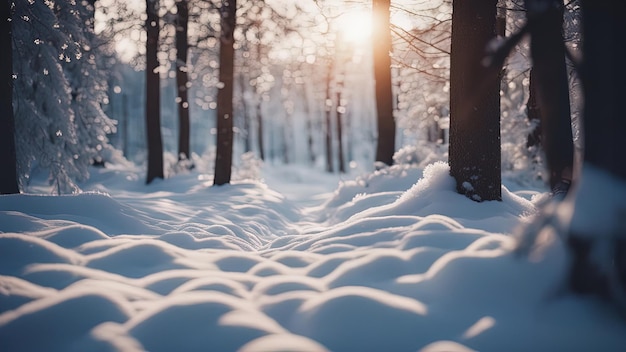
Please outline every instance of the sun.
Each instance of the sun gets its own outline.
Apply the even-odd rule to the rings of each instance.
[[[342,15],[337,18],[337,31],[340,38],[348,42],[355,43],[362,43],[370,40],[372,33],[372,15],[370,11],[362,10],[348,12]]]

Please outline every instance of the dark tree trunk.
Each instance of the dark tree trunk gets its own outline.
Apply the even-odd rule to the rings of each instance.
[[[496,17],[496,35],[500,36],[501,37],[505,37],[506,35],[506,20],[507,10],[506,6],[505,1],[501,1],[501,4],[497,6]]]
[[[535,77],[536,75],[534,67],[530,69],[529,80],[529,97],[526,106],[527,114],[527,118],[532,128],[527,138],[527,147],[540,147],[541,143],[541,114],[539,105],[537,99],[537,85]]]
[[[582,74],[582,79],[585,97],[584,118],[584,162],[605,170],[620,178],[626,182],[626,164],[624,155],[626,151],[626,121],[623,100],[626,95],[626,70],[623,65],[626,54],[626,22],[623,17],[626,12],[626,3],[621,0],[583,0],[583,19],[584,27],[583,42],[584,64]]]
[[[220,51],[219,58],[219,78],[220,86],[218,90],[217,103],[217,143],[214,185],[220,185],[230,183],[232,168],[233,146],[233,92],[234,70],[234,33],[236,21],[236,0],[223,0],[220,11],[221,21]]]
[[[482,64],[486,54],[485,49],[488,43],[496,34],[496,8],[497,0],[453,0],[451,55],[450,88],[450,128],[449,161],[451,175],[456,179],[457,191],[476,201],[501,200],[501,160],[499,112],[500,96],[499,69],[488,69]]]
[[[338,167],[340,173],[345,173],[345,165],[343,145],[343,133],[342,129],[343,125],[343,113],[342,111],[343,107],[341,104],[341,85],[339,85],[338,90],[336,94],[337,103],[336,116],[336,124],[337,138],[338,148],[337,152],[338,156]]]
[[[330,173],[334,172],[333,158],[332,147],[332,106],[333,106],[331,94],[331,84],[333,67],[332,60],[328,65],[328,69],[326,81],[326,93],[324,107],[325,105],[325,140],[326,162],[326,171]]]
[[[390,55],[392,48],[391,43],[390,20],[390,0],[373,0],[372,6],[374,26],[373,35],[373,55],[377,121],[378,139],[376,153],[376,161],[391,165],[393,164],[393,155],[395,151],[395,138],[396,126],[393,114],[393,101],[391,71],[391,60]]]
[[[605,209],[612,221],[597,219],[586,219],[598,222],[593,228],[574,228],[568,240],[572,261],[569,278],[569,286],[576,293],[595,293],[605,297],[610,296],[621,310],[621,314],[626,314],[626,303],[624,295],[626,288],[626,241],[623,222],[624,208],[618,208],[626,195],[621,191],[626,183],[626,164],[623,159],[626,149],[626,120],[624,116],[623,100],[626,95],[626,71],[623,67],[623,61],[626,56],[626,22],[623,17],[626,12],[626,4],[621,0],[582,0],[583,24],[583,64],[581,72],[585,101],[583,122],[584,152],[582,183],[581,188],[586,187],[584,191],[576,190],[574,207],[578,209],[586,209],[594,207]],[[598,195],[594,193],[592,181],[585,180],[587,167],[606,172],[621,181],[622,185],[614,188],[612,194],[600,193],[606,195],[599,200]],[[615,256],[609,265],[599,268],[597,252]],[[606,244],[613,246],[607,251],[596,251],[597,247],[606,248]],[[584,217],[588,211],[582,210],[578,215]],[[612,258],[604,258],[608,262]],[[606,185],[597,185],[601,188]]]
[[[0,194],[14,194],[19,192],[17,173],[17,162],[15,140],[15,121],[12,103],[13,89],[12,50],[12,39],[11,4],[9,1],[3,1],[0,7],[0,47],[5,47],[4,54],[0,56],[0,166]]]
[[[571,175],[573,168],[574,152],[569,94],[569,87],[565,59],[565,48],[562,31],[563,21],[563,2],[556,0],[526,0],[531,37],[531,54],[533,62],[532,82],[540,108],[539,113],[541,124],[541,143],[545,152],[550,178],[550,186],[554,189],[555,185],[563,179],[571,180]]]
[[[176,24],[176,46],[177,52],[176,73],[178,104],[179,126],[178,153],[179,160],[185,160],[190,158],[190,121],[188,95],[188,71],[187,67],[188,47],[188,0],[176,0],[177,13]]]
[[[159,31],[158,0],[146,0],[146,8],[147,15],[145,25],[147,33],[146,50],[146,118],[148,158],[147,183],[151,183],[156,178],[164,179],[163,160],[163,151],[160,120],[160,82],[158,68],[159,65],[157,56],[158,46]]]

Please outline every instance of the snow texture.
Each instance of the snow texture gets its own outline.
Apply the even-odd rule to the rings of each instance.
[[[564,293],[562,280],[568,259],[561,239],[550,231],[542,234],[542,246],[526,258],[514,254],[516,228],[531,221],[542,191],[524,189],[515,193],[502,186],[502,202],[476,203],[457,193],[446,163],[433,163],[423,170],[416,166],[399,165],[345,180],[299,166],[266,168],[261,171],[266,181],[244,181],[212,188],[209,176],[192,172],[144,186],[140,176],[122,168],[93,169],[91,181],[80,188],[92,191],[70,196],[49,196],[30,194],[0,196],[0,350],[5,351],[421,351],[624,351],[626,347],[626,323],[602,303]]]

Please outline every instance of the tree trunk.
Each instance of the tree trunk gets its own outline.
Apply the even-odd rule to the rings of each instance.
[[[391,165],[393,164],[393,155],[395,151],[395,138],[396,126],[393,114],[393,101],[391,71],[391,60],[390,56],[392,48],[391,44],[390,21],[390,0],[373,0],[372,8],[373,14],[373,55],[377,121],[378,137],[376,155],[376,161]]]
[[[583,0],[583,20],[585,24],[583,38],[584,68],[582,75],[585,97],[584,118],[583,122],[585,143],[584,162],[603,169],[626,181],[626,164],[624,154],[626,150],[626,119],[624,115],[623,99],[626,95],[626,70],[623,66],[623,60],[626,56],[626,21],[622,18],[626,11],[623,0]]]
[[[333,104],[331,94],[331,85],[333,66],[332,61],[329,61],[326,82],[325,111],[325,139],[326,161],[326,171],[330,173],[334,173],[334,168],[332,148],[332,123],[331,119],[332,109]]]
[[[147,15],[145,25],[147,33],[146,50],[146,117],[147,139],[148,157],[147,184],[151,183],[155,178],[164,178],[163,161],[163,151],[160,120],[160,82],[158,68],[159,65],[157,56],[159,32],[158,0],[146,0],[146,9]]]
[[[449,161],[451,175],[456,179],[457,191],[476,201],[501,200],[501,159],[499,110],[500,102],[499,69],[488,69],[482,63],[486,54],[485,49],[488,43],[496,34],[496,8],[497,0],[453,0],[451,55],[450,82],[450,128]]]
[[[537,99],[537,85],[535,77],[536,75],[534,67],[531,67],[529,77],[529,97],[526,106],[527,114],[527,118],[532,128],[527,138],[527,147],[540,147],[541,143],[541,114],[539,105]]]
[[[257,139],[259,151],[259,156],[261,160],[265,160],[264,141],[264,128],[263,124],[262,105],[262,98],[259,94],[257,101],[256,111],[257,123]]]
[[[623,67],[623,60],[626,55],[626,23],[623,18],[626,8],[623,0],[582,0],[583,24],[583,64],[581,72],[585,100],[583,124],[584,150],[582,181],[573,198],[574,213],[570,224],[566,228],[571,228],[568,240],[572,261],[569,278],[569,286],[576,293],[596,293],[604,297],[610,296],[621,310],[622,314],[626,313],[625,291],[626,287],[626,239],[624,235],[624,188],[626,184],[626,164],[623,159],[626,148],[626,122],[622,100],[626,94],[626,71]],[[610,262],[610,258],[599,258],[598,253],[614,256],[608,266],[601,267],[595,263],[600,259]],[[595,175],[595,180],[611,181],[611,185],[593,184],[592,168],[597,175],[604,174],[602,179]],[[589,218],[590,209],[594,211],[590,213],[603,214],[601,218]],[[591,180],[586,180],[586,172],[590,172]],[[567,204],[568,209],[572,209],[572,204]]]
[[[176,0],[177,13],[176,24],[176,47],[177,51],[176,72],[179,124],[178,153],[178,160],[184,160],[189,159],[190,155],[190,121],[188,95],[188,70],[187,66],[188,48],[188,0]]]
[[[214,185],[220,185],[230,183],[232,168],[233,146],[233,92],[234,70],[234,33],[236,21],[236,0],[223,0],[220,10],[221,20],[220,52],[219,57],[219,78],[220,86],[218,90],[217,103],[217,143]]]
[[[5,48],[5,54],[0,56],[0,166],[0,194],[14,194],[19,193],[18,179],[17,174],[17,162],[15,140],[15,121],[12,103],[13,89],[12,48],[12,38],[11,3],[5,0],[0,6],[0,46]]]
[[[337,149],[339,173],[345,173],[345,165],[343,145],[343,133],[342,128],[343,123],[342,119],[343,117],[343,113],[342,109],[345,109],[341,104],[341,84],[338,84],[338,90],[336,93],[337,104],[336,115],[336,127],[337,135],[338,151]]]
[[[306,122],[307,144],[307,148],[310,165],[315,165],[316,156],[315,158],[313,135],[313,126],[312,115],[310,109],[310,105],[309,101],[308,90],[306,86],[303,87],[304,105],[304,111]]]
[[[285,113],[285,122],[282,128],[283,133],[282,134],[282,154],[283,164],[287,165],[290,163],[289,150],[290,145],[293,146],[291,142],[289,137],[292,132],[291,128],[292,122],[292,117],[291,112],[287,111]]]
[[[565,48],[562,31],[563,23],[563,2],[556,0],[526,0],[531,37],[531,53],[533,64],[532,83],[536,89],[541,125],[541,142],[545,152],[550,178],[549,182],[552,189],[562,179],[571,180],[571,174],[573,169],[574,149],[571,125],[571,118],[568,77],[565,60]]]
[[[241,95],[242,121],[243,123],[242,130],[244,146],[244,153],[247,153],[251,151],[251,142],[250,123],[248,113],[248,108],[246,98],[246,86],[247,77],[243,74],[239,74],[239,84]]]

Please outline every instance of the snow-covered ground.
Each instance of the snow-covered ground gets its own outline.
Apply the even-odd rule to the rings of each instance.
[[[265,166],[262,170],[263,181],[238,181],[222,187],[211,187],[211,176],[195,171],[145,186],[141,171],[126,167],[94,169],[83,194],[63,196],[29,194],[0,196],[0,351],[406,351],[626,351],[626,325],[608,305],[566,293],[562,285],[567,259],[561,240],[548,231],[541,234],[541,245],[526,258],[513,253],[516,229],[530,221],[544,193],[505,181],[502,202],[475,203],[456,193],[445,163],[434,163],[424,168],[402,165],[358,176],[337,176],[298,166]]]

